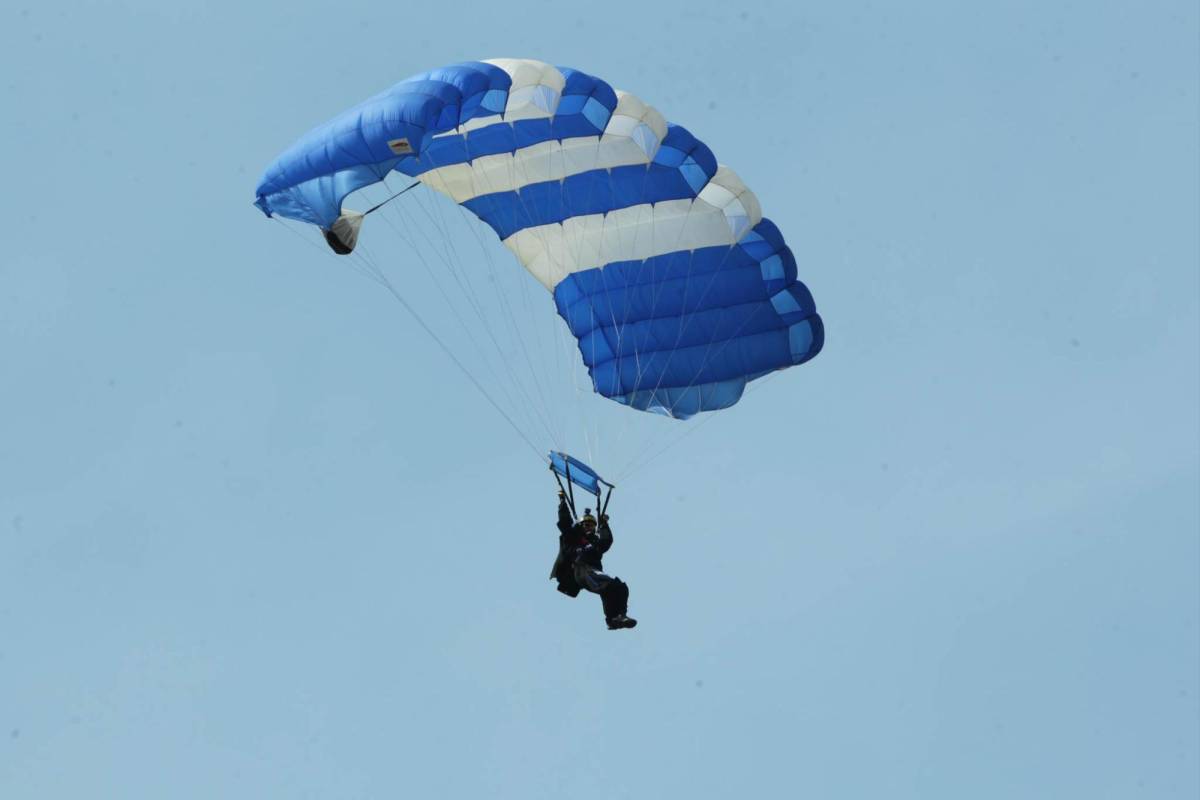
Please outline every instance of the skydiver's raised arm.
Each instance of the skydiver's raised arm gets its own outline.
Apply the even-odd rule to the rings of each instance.
[[[602,513],[599,518],[599,522],[597,528],[600,552],[602,553],[607,552],[613,543],[613,535],[609,524],[608,515]]]
[[[570,510],[565,497],[560,490],[559,496],[558,517],[557,526],[561,534],[568,535],[571,533],[574,523]]]

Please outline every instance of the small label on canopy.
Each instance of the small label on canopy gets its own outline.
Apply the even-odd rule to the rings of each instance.
[[[412,146],[407,138],[388,140],[388,145],[392,152],[397,155],[407,155],[413,152]]]

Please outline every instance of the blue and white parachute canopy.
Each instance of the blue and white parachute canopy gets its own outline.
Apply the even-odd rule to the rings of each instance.
[[[604,487],[611,491],[614,485],[600,477],[593,469],[583,462],[567,454],[552,450],[549,455],[551,468],[554,472],[599,498]]]
[[[812,359],[822,348],[825,332],[810,292],[797,278],[797,264],[777,227],[763,216],[757,198],[732,170],[720,164],[706,145],[637,97],[577,70],[521,59],[496,59],[452,65],[417,75],[352,108],[307,134],[268,167],[257,189],[256,205],[265,212],[315,224],[339,252],[352,251],[364,217],[340,206],[345,197],[398,171],[451,198],[487,223],[518,260],[549,291],[575,339],[597,393],[634,408],[681,418],[734,405],[751,379]]]

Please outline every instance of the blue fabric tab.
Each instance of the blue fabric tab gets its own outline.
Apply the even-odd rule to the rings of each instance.
[[[551,451],[549,455],[551,466],[555,472],[599,498],[603,487],[612,487],[613,485],[602,479],[591,467],[579,460],[562,452]]]

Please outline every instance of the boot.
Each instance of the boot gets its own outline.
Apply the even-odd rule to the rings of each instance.
[[[634,628],[637,624],[637,620],[629,617],[624,614],[620,614],[607,619],[608,629],[615,630],[625,628]]]

